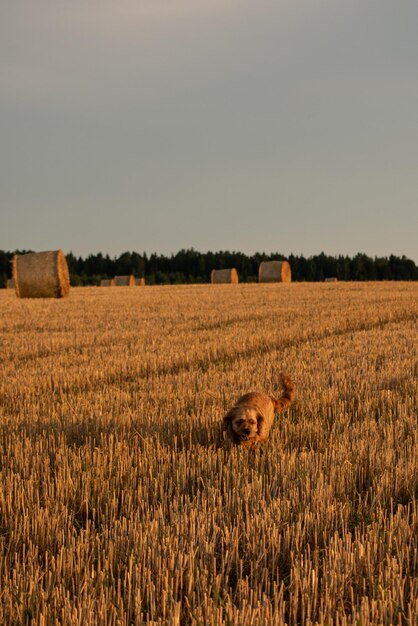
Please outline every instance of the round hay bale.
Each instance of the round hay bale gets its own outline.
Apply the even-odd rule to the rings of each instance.
[[[16,296],[23,298],[59,298],[68,296],[70,288],[70,280],[67,262],[64,253],[60,250],[31,253],[21,255],[15,255],[12,262],[13,272],[13,277],[15,282]]]
[[[7,280],[6,288],[9,289],[15,289],[15,282],[13,278],[11,278]]]
[[[145,283],[145,278],[141,277],[143,278],[137,278],[135,282],[136,284],[136,286],[143,286],[147,283]]]
[[[212,270],[211,275],[211,284],[235,284],[239,282],[238,274],[236,268],[231,268],[233,269],[228,269]]]
[[[290,264],[286,261],[270,261],[266,262],[261,262],[259,268],[259,283],[273,283],[277,282],[290,283],[291,281],[291,269]]]
[[[135,285],[135,277],[132,275],[127,275],[125,276],[115,276],[114,281],[115,286],[123,286],[134,287]]]
[[[102,279],[100,282],[100,286],[103,287],[110,287],[115,285],[115,282],[113,278],[111,279]]]
[[[324,282],[331,283],[338,282],[338,278],[336,277],[326,277],[324,280]]]

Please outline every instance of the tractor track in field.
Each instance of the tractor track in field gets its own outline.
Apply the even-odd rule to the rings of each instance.
[[[123,388],[127,386],[160,378],[176,376],[195,370],[206,371],[211,367],[215,367],[221,365],[228,366],[239,360],[245,360],[256,355],[261,357],[301,346],[308,343],[314,343],[358,333],[381,329],[393,324],[412,323],[416,321],[416,315],[408,311],[403,311],[397,314],[369,322],[363,322],[353,325],[336,328],[319,332],[308,332],[300,336],[279,341],[268,341],[264,340],[239,350],[225,351],[205,355],[200,358],[187,361],[180,359],[167,365],[159,367],[150,367],[146,363],[139,367],[129,368],[129,363],[126,369],[101,377],[76,381],[69,385],[51,377],[48,381],[49,389],[53,392],[67,393],[76,390],[83,393],[95,391],[107,386],[113,386],[117,388]],[[8,403],[8,393],[6,392],[0,400],[0,405]]]

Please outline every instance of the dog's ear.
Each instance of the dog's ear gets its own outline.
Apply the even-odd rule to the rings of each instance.
[[[232,422],[233,418],[235,415],[235,409],[232,409],[224,416],[223,421],[223,430],[227,435],[232,442],[237,443],[237,435],[233,429],[232,426]]]
[[[260,438],[263,438],[268,436],[268,430],[264,416],[260,413],[257,416],[257,428],[258,434]]]
[[[235,411],[236,410],[232,409],[228,411],[228,413],[224,416],[223,421],[223,429],[226,430],[231,426],[231,423],[235,413]]]

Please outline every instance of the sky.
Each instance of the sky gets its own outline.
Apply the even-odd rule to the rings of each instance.
[[[412,0],[31,0],[0,0],[0,250],[61,248],[82,256],[100,251],[115,256],[126,250],[171,254],[181,249],[255,251],[303,254],[354,254],[361,251],[371,256],[404,255],[418,262],[418,1]]]

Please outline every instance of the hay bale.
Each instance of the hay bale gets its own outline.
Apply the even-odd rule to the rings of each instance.
[[[326,277],[324,280],[324,282],[331,283],[338,282],[338,278],[336,277]]]
[[[135,282],[136,286],[143,286],[147,283],[145,283],[145,278],[141,277],[143,278],[137,278]]]
[[[211,283],[214,284],[231,284],[231,283],[235,284],[239,282],[238,274],[236,268],[228,269],[212,270],[211,275]]]
[[[115,281],[112,277],[112,279],[102,279],[100,282],[100,286],[103,287],[110,287],[115,285]]]
[[[261,262],[259,268],[259,274],[258,278],[260,283],[273,283],[277,282],[290,283],[291,281],[291,269],[290,264],[286,261],[270,261],[268,262]]]
[[[13,278],[11,278],[7,280],[6,287],[8,289],[15,289],[15,282]]]
[[[123,286],[134,287],[135,285],[135,277],[132,275],[127,275],[125,276],[115,276],[114,281],[115,286]]]
[[[23,298],[60,298],[68,295],[70,287],[70,282],[67,262],[62,250],[55,250],[36,253],[30,253],[22,255],[15,255],[12,262],[13,272],[13,276],[16,287],[16,296]]]

